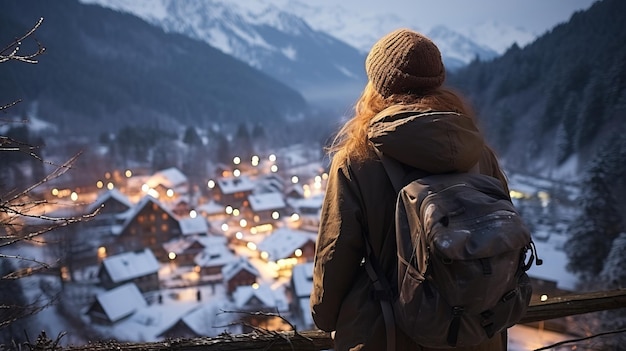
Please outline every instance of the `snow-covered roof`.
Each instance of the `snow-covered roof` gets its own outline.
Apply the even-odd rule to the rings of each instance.
[[[323,195],[317,195],[315,196],[311,196],[307,198],[303,198],[289,199],[288,204],[296,209],[308,208],[321,209],[323,203],[324,197]]]
[[[275,192],[266,193],[249,195],[248,198],[250,206],[253,211],[261,211],[277,209],[283,209],[285,206],[285,202],[283,198],[282,194]]]
[[[128,252],[108,257],[103,260],[102,264],[108,273],[111,279],[114,283],[127,281],[139,277],[158,272],[159,268],[159,264],[151,250],[147,248],[139,251]]]
[[[149,195],[145,195],[137,204],[128,211],[123,214],[123,216],[125,219],[124,223],[120,229],[120,232],[124,230],[141,210],[147,205],[152,203],[157,205],[161,209],[165,212],[171,217],[176,220],[178,220],[178,218],[171,210],[164,206],[155,198]]]
[[[133,283],[128,283],[97,295],[96,298],[108,318],[111,322],[115,322],[134,313],[139,309],[148,306],[143,296],[137,286]]]
[[[243,176],[235,177],[221,178],[216,181],[223,194],[233,194],[239,192],[251,191],[255,188],[255,183],[248,176],[242,175]]]
[[[113,199],[121,203],[129,208],[133,206],[132,202],[124,195],[118,190],[114,188],[115,189],[107,190],[98,195],[95,201],[87,207],[87,212],[89,213],[95,210],[103,204],[110,199]]]
[[[254,306],[249,306],[250,302],[253,298],[257,298],[261,302],[264,307],[272,308],[277,307],[277,300],[275,295],[273,291],[270,286],[265,284],[250,286],[241,286],[237,287],[233,294],[233,299],[235,303],[235,307],[239,309],[244,309],[247,307],[256,307]]]
[[[159,185],[169,188],[175,188],[182,185],[186,184],[188,180],[186,176],[177,168],[172,167],[167,169],[161,170],[157,172],[148,179],[146,183],[153,189]]]
[[[225,213],[225,207],[213,201],[210,201],[210,202],[202,204],[196,207],[197,212],[203,212],[207,214],[221,214]]]
[[[205,249],[195,257],[194,262],[198,265],[202,267],[221,266],[231,263],[237,260],[237,256],[234,255],[225,244],[214,244],[209,246],[205,246]]]
[[[314,322],[312,318],[312,316],[310,304],[310,300],[309,296],[304,298],[298,298],[298,302],[300,307],[301,312],[302,319],[303,317],[304,326],[314,326]]]
[[[179,219],[179,223],[182,235],[205,234],[209,231],[208,223],[205,218],[201,216],[198,216],[194,218],[188,217]]]
[[[303,247],[307,242],[312,241],[314,244],[316,239],[316,234],[309,232],[299,230],[295,230],[287,228],[279,228],[258,244],[259,251],[263,251],[268,253],[268,260],[274,261],[292,256],[295,250]]]
[[[308,263],[298,264],[292,268],[292,287],[296,296],[302,298],[304,297],[309,298],[312,290],[313,284],[312,280],[313,276],[313,262],[306,262]]]
[[[240,257],[239,260],[236,260],[228,264],[222,268],[222,274],[225,280],[227,281],[234,277],[239,271],[245,270],[251,273],[256,276],[259,276],[259,272],[245,257]]]

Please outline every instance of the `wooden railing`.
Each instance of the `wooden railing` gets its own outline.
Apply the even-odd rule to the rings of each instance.
[[[266,350],[277,351],[288,350],[319,351],[333,348],[333,342],[329,333],[317,330],[282,332],[265,331],[261,330],[253,333],[235,335],[225,334],[214,338],[172,339],[166,341],[147,343],[133,343],[99,342],[81,346],[74,346],[63,348],[62,350],[84,351],[125,350],[149,350],[153,351],[168,350],[186,350],[195,351],[214,350],[225,351]],[[532,303],[528,309],[520,324],[536,322],[599,311],[626,308],[626,288],[617,290],[555,297],[543,302]],[[45,345],[38,345],[37,350],[61,350],[61,348],[52,348]]]

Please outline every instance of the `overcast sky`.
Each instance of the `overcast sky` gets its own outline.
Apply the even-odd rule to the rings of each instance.
[[[453,29],[462,29],[474,26],[491,20],[495,20],[501,23],[523,28],[536,34],[542,34],[547,30],[562,22],[566,22],[575,11],[586,9],[597,0],[341,0],[340,5],[346,8],[363,13],[394,13],[414,26],[428,29],[434,25],[442,24]],[[337,0],[315,0],[315,3],[337,4]]]

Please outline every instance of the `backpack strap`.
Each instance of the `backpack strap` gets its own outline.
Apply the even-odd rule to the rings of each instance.
[[[371,281],[374,288],[374,292],[375,298],[379,300],[385,324],[386,340],[386,351],[396,351],[396,331],[395,320],[393,310],[391,303],[393,299],[391,286],[387,280],[384,274],[382,274],[378,264],[368,237],[368,230],[364,230],[362,233],[365,249],[364,266],[367,274]],[[350,167],[348,167],[348,172],[352,172]],[[365,208],[363,203],[360,205]]]
[[[390,180],[397,194],[401,190],[404,185],[403,183],[403,179],[406,173],[401,164],[385,155],[376,147],[374,145],[374,150],[378,157],[381,161]]]
[[[414,168],[408,169],[400,162],[382,153],[377,147],[373,146],[373,148],[378,157],[381,161],[397,195],[403,187],[417,178],[427,176],[427,172]]]
[[[369,241],[365,232],[363,235],[365,241],[366,251],[366,255],[364,265],[367,273],[375,289],[376,297],[380,302],[386,329],[387,351],[392,351],[396,350],[395,329],[395,322],[392,305],[391,304],[392,298],[391,294],[392,290],[384,275],[380,273]]]

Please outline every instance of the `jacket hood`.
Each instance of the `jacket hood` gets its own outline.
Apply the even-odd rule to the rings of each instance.
[[[464,172],[470,170],[479,160],[485,144],[484,140],[477,127],[472,119],[454,112],[427,112],[411,110],[411,106],[393,106],[382,111],[371,120],[368,133],[368,138],[382,153],[403,163],[430,173]]]

